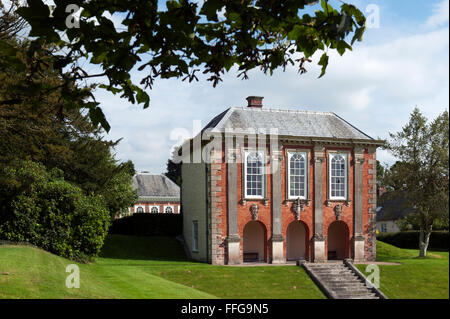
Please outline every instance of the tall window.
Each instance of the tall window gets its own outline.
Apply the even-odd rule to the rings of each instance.
[[[330,157],[330,199],[347,199],[347,156],[344,154],[331,154]]]
[[[151,206],[150,212],[153,213],[159,213],[159,207],[157,206],[153,206],[152,208]]]
[[[166,206],[164,210],[165,213],[171,213],[169,214],[174,213],[173,207],[171,206]]]
[[[137,206],[136,213],[144,213],[144,208],[140,206],[138,208]]]
[[[193,221],[192,224],[192,250],[194,251],[198,251],[198,221]]]
[[[294,152],[288,152],[288,160],[289,188],[288,190],[290,199],[303,198],[307,198],[307,157],[306,153]]]
[[[247,198],[264,198],[264,153],[261,151],[253,151],[251,152],[245,152],[245,193]]]

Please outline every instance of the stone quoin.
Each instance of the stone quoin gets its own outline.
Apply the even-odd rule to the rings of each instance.
[[[356,261],[373,261],[376,256],[375,220],[376,210],[376,149],[385,141],[375,140],[335,114],[330,112],[267,109],[263,107],[262,97],[249,96],[245,107],[232,107],[212,119],[199,135],[185,142],[179,152],[182,162],[181,200],[183,211],[184,237],[192,258],[214,264],[240,264],[246,262],[284,263],[297,260],[307,260],[313,262],[323,262],[334,259],[352,259]]]

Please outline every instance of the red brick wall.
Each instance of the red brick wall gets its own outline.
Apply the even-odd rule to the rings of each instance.
[[[288,225],[296,219],[291,209],[292,201],[286,206],[284,202],[286,198],[286,171],[285,148],[298,148],[310,150],[308,178],[308,191],[311,201],[310,205],[303,208],[300,219],[306,227],[307,235],[306,256],[308,260],[313,254],[312,240],[314,233],[314,205],[318,204],[323,206],[323,233],[327,237],[329,226],[337,220],[333,209],[336,204],[342,204],[343,208],[340,220],[348,226],[348,232],[346,238],[346,257],[353,257],[352,250],[352,240],[354,232],[354,172],[355,166],[353,149],[346,147],[326,147],[323,155],[326,159],[322,165],[323,173],[323,203],[316,203],[314,196],[314,163],[313,159],[314,153],[311,145],[284,145],[282,150],[283,158],[281,166],[282,179],[281,183],[282,191],[282,234],[285,239]],[[211,194],[212,216],[212,234],[216,240],[216,247],[212,247],[213,253],[219,256],[219,260],[226,261],[227,255],[225,241],[228,232],[227,213],[227,167],[225,161],[224,151],[220,155],[211,167]],[[327,150],[349,151],[349,177],[348,198],[350,202],[349,207],[345,206],[343,202],[334,202],[328,208],[325,203],[328,192],[328,182],[327,169],[328,161]],[[366,237],[366,249],[365,253],[366,259],[370,260],[374,258],[374,225],[370,222],[374,216],[369,213],[371,209],[375,209],[376,188],[374,176],[375,166],[370,160],[375,161],[375,153],[369,153],[365,148],[364,153],[365,161],[363,165],[363,232]],[[266,193],[269,200],[267,207],[262,200],[247,200],[246,205],[242,205],[240,202],[236,203],[238,212],[238,229],[241,240],[241,261],[243,261],[243,235],[246,224],[252,220],[250,208],[253,203],[259,204],[258,221],[265,226],[265,260],[270,261],[271,252],[270,241],[272,230],[272,215],[271,211],[272,201],[272,175],[268,175],[266,182]],[[237,174],[238,178],[237,187],[237,199],[241,201],[243,188],[242,181],[242,163],[238,163]],[[268,145],[266,152],[267,158],[271,155]],[[284,252],[286,257],[286,239],[284,243]],[[325,249],[327,253],[327,242]]]

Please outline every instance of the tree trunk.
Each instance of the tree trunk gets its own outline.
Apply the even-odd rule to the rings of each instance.
[[[419,257],[426,257],[427,250],[429,242],[430,234],[431,236],[431,231],[426,231],[428,230],[421,229],[420,231],[420,235],[419,242],[420,252]]]

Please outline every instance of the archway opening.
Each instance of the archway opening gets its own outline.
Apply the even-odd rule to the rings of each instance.
[[[336,221],[331,223],[328,229],[327,244],[327,252],[328,260],[340,260],[348,258],[347,249],[348,227],[344,222],[340,221]]]
[[[300,221],[294,221],[289,224],[286,233],[286,257],[288,261],[299,260],[306,259],[307,249],[306,241],[307,239],[307,231],[306,227],[304,223]]]
[[[265,229],[263,225],[259,222],[255,221],[251,221],[244,227],[243,238],[243,252],[244,262],[256,262],[265,260]]]

